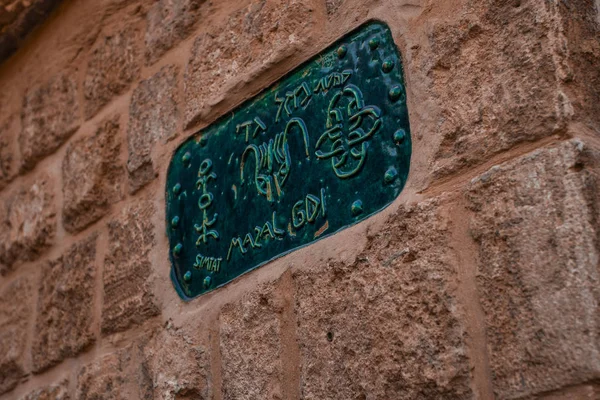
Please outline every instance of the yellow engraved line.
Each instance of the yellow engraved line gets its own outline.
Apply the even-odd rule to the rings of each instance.
[[[281,197],[281,190],[278,180],[277,176],[275,176],[274,179],[275,184],[278,196]]]
[[[314,235],[314,238],[316,238],[322,235],[329,227],[329,224],[327,219],[325,223]]]
[[[291,223],[288,223],[288,231],[290,235],[290,236],[295,237],[296,235],[292,230],[292,228]]]

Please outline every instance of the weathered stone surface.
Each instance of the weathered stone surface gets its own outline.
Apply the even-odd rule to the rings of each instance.
[[[335,261],[310,269],[298,269],[293,272],[298,333],[301,356],[301,397],[305,399],[465,399],[473,397],[470,387],[469,364],[466,353],[460,307],[456,300],[456,261],[449,243],[450,232],[448,218],[439,205],[448,199],[433,199],[419,204],[403,206],[390,219],[384,228],[371,237],[367,248],[351,266]]]
[[[125,377],[120,374],[119,367],[119,358],[117,354],[111,354],[94,363],[83,368],[78,377],[77,399],[89,399],[96,398],[100,399],[119,398],[117,393],[112,393],[117,391],[123,382]]]
[[[27,336],[28,320],[32,310],[27,301],[31,292],[30,285],[23,277],[7,286],[0,294],[0,395],[13,389],[25,373],[23,358]]]
[[[122,399],[118,392],[126,377],[122,373],[120,360],[118,354],[113,353],[103,357],[99,360],[82,368],[78,375],[78,379],[76,399],[86,400],[89,399]]]
[[[7,192],[4,200],[0,234],[0,274],[4,274],[12,268],[14,263],[18,261],[28,261],[36,258],[53,243],[56,230],[56,218],[55,207],[53,203],[54,195],[47,176],[43,175],[27,187],[18,187],[13,191]]]
[[[343,3],[343,0],[325,0],[325,4],[326,10],[328,15],[332,15],[336,13],[336,12]]]
[[[102,120],[93,134],[69,143],[62,166],[63,180],[63,225],[68,232],[76,232],[88,226],[106,214],[111,204],[121,200],[123,196],[124,177],[125,169],[120,160],[120,133],[121,129],[118,115]]]
[[[280,340],[281,334],[281,328],[278,314],[282,312],[282,304],[273,292],[274,286],[269,284],[261,287],[242,298],[239,302],[224,306],[220,318],[220,346],[222,370],[222,393],[224,399],[282,399],[282,388],[283,370],[281,358],[282,345]]]
[[[563,46],[561,50],[561,56],[568,58],[563,67],[564,70],[561,77],[564,87],[564,91],[573,109],[573,120],[581,122],[591,127],[596,133],[600,132],[600,91],[596,89],[600,86],[600,59],[600,21],[598,16],[600,12],[600,3],[596,0],[576,0],[571,2],[559,2],[553,3],[557,13],[560,17]]]
[[[271,0],[254,3],[231,15],[224,26],[215,27],[212,31],[201,35],[195,40],[190,59],[186,68],[184,81],[185,101],[185,125],[194,123],[208,105],[222,100],[228,93],[227,88],[240,83],[239,76],[259,68],[265,69],[284,58],[293,54],[300,46],[308,41],[310,37],[308,28],[314,21],[313,11],[306,2],[298,0]]]
[[[11,180],[14,175],[14,171],[12,167],[12,163],[14,155],[10,150],[10,135],[8,132],[10,128],[10,121],[6,121],[0,124],[0,190],[4,189],[9,181]]]
[[[135,324],[139,324],[151,317],[159,314],[160,310],[151,289],[151,264],[149,258],[150,251],[155,242],[153,225],[151,220],[155,211],[154,207],[150,202],[142,201],[123,209],[119,216],[108,223],[109,235],[109,248],[105,261],[103,277],[104,291],[104,302],[102,310],[102,331],[107,334],[124,330]]]
[[[556,391],[549,394],[538,397],[541,400],[597,400],[600,396],[600,385],[591,385],[584,385],[573,387],[569,387],[563,390]]]
[[[597,166],[590,172],[593,159],[600,160],[598,153],[590,157],[584,144],[576,139],[555,146],[538,150],[517,160],[495,167],[472,181],[466,196],[474,213],[470,222],[471,233],[479,247],[478,285],[485,316],[487,339],[494,390],[499,398],[518,398],[600,378],[600,316],[598,312],[600,297],[598,210]]]
[[[85,99],[85,119],[90,118],[113,98],[126,90],[132,82],[138,79],[140,74],[141,54],[140,46],[141,42],[141,32],[133,23],[123,24],[121,30],[100,35],[91,51],[83,86]]]
[[[152,163],[151,152],[154,143],[161,139],[173,138],[176,133],[178,113],[177,99],[177,80],[178,68],[174,66],[165,66],[158,73],[140,83],[133,93],[130,106],[130,118],[127,136],[129,156],[127,166],[129,173],[130,192],[134,192],[154,179],[157,173]]]
[[[40,372],[60,362],[65,358],[75,356],[88,346],[93,343],[95,339],[92,329],[92,323],[96,269],[95,261],[96,249],[96,234],[72,246],[58,259],[45,263],[42,267],[42,278],[40,282],[36,322],[33,341],[32,356],[34,372]]]
[[[76,400],[131,400],[152,399],[152,384],[142,364],[142,355],[138,344],[134,343],[122,350],[104,356],[90,364],[83,367],[78,373],[76,395]]]
[[[204,399],[211,399],[208,379],[210,368],[209,361],[209,355],[204,345],[198,340],[197,335],[185,333],[182,329],[176,329],[169,325],[165,329],[156,335],[144,346],[144,366],[153,383],[153,400]]]
[[[441,114],[434,129],[441,135],[441,141],[434,157],[434,175],[441,176],[451,174],[463,168],[483,162],[491,156],[524,142],[534,141],[564,130],[569,107],[567,99],[560,93],[559,78],[561,71],[559,48],[563,45],[557,34],[557,18],[552,2],[540,0],[524,1],[469,1],[463,13],[457,9],[455,23],[435,24],[429,36],[431,50],[417,58],[423,64],[410,67],[427,71],[431,81],[431,98],[439,102]]]
[[[19,139],[22,161],[22,169],[29,170],[42,158],[52,153],[68,139],[76,130],[79,126],[79,105],[77,99],[77,86],[74,74],[62,74],[53,77],[48,81],[29,90],[24,99],[21,118],[22,122],[22,129]]]
[[[63,379],[60,383],[36,390],[28,394],[21,399],[23,400],[71,400],[68,391],[68,381]]]
[[[17,137],[16,128],[17,118],[13,115],[2,115],[0,112],[0,190],[4,189],[7,185],[14,177],[17,171],[16,164],[15,166],[16,158],[15,151],[17,150],[15,144]],[[4,98],[0,97],[0,107],[5,107],[7,100]]]
[[[190,34],[200,15],[200,6],[207,0],[158,0],[149,11],[147,17],[147,28],[145,36],[146,52],[146,64],[151,64],[158,60],[164,53]]]

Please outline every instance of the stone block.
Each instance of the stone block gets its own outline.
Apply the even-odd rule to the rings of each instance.
[[[0,190],[4,189],[7,185],[14,177],[17,171],[16,165],[15,146],[16,140],[18,136],[16,133],[16,125],[17,119],[13,116],[8,116],[3,118],[0,115]],[[0,98],[0,106],[3,105]]]
[[[244,75],[262,69],[266,69],[284,58],[294,54],[302,45],[307,43],[310,38],[309,28],[315,21],[314,12],[306,2],[299,0],[270,0],[252,4],[232,14],[226,22],[199,36],[194,42],[190,59],[186,68],[184,81],[185,103],[185,123],[187,127],[195,122],[210,104],[216,103],[231,94],[234,84],[240,84]]]
[[[33,371],[39,373],[69,357],[74,357],[96,340],[92,329],[96,266],[95,260],[97,234],[72,245],[60,258],[45,263],[42,267],[42,278],[40,282],[37,312],[32,351]]]
[[[78,375],[78,379],[76,395],[76,400],[101,399],[122,399],[119,393],[120,388],[124,384],[126,376],[122,375],[120,359],[118,354],[112,353],[101,358],[101,359],[83,367]]]
[[[67,148],[65,157],[62,164],[63,184],[63,225],[67,231],[73,233],[83,229],[99,219],[107,213],[111,204],[121,200],[123,196],[124,176],[125,169],[121,162],[120,157],[121,142],[119,116],[112,116],[101,121],[94,133],[71,142]]]
[[[572,108],[573,120],[591,127],[596,133],[600,133],[600,91],[596,89],[600,86],[600,68],[596,68],[600,63],[600,4],[593,0],[576,0],[569,2],[557,2],[553,4],[559,17],[562,46],[559,50],[559,54],[566,60],[562,63],[561,83],[564,94]]]
[[[69,384],[67,380],[64,380],[57,384],[48,386],[44,388],[33,391],[28,394],[21,399],[23,400],[70,400],[69,392],[68,387]]]
[[[143,359],[139,343],[136,342],[121,350],[108,354],[85,366],[78,372],[75,400],[131,400],[152,399],[152,384],[142,363]]]
[[[239,302],[224,306],[220,318],[220,345],[222,372],[222,391],[223,399],[231,400],[236,399],[282,399],[283,364],[281,358],[282,351],[280,314],[283,306],[281,302],[274,293],[275,285],[267,284],[243,297]]]
[[[598,310],[600,295],[598,208],[598,185],[600,157],[579,140],[571,140],[557,145],[540,149],[520,158],[495,167],[473,180],[466,191],[466,197],[473,212],[470,222],[470,231],[478,247],[478,288],[485,317],[485,324],[494,391],[498,398],[522,398],[600,378],[600,317]]]
[[[28,90],[24,98],[21,116],[21,133],[19,139],[22,161],[22,170],[30,170],[42,158],[54,152],[59,147],[76,131],[80,124],[79,111],[79,104],[77,98],[77,86],[74,74],[60,74],[43,83]]]
[[[200,7],[207,0],[159,0],[149,10],[147,16],[147,27],[145,36],[146,52],[146,63],[149,65],[157,61],[163,54],[189,35],[193,29],[200,16]]]
[[[153,383],[153,400],[199,399],[211,399],[208,379],[210,371],[210,358],[204,343],[198,339],[198,333],[194,329],[186,331],[182,329],[176,329],[169,325],[163,330],[154,336],[143,348],[144,356],[144,367]]]
[[[582,385],[573,387],[569,387],[561,390],[555,391],[545,395],[538,397],[539,400],[597,400],[600,396],[600,385],[596,384],[590,384],[588,385]]]
[[[127,166],[129,174],[130,191],[133,193],[154,179],[157,174],[151,158],[152,147],[158,140],[171,138],[176,135],[178,114],[177,95],[178,91],[177,82],[178,67],[173,66],[166,66],[153,76],[141,82],[132,95],[130,107],[130,117],[127,136],[129,156]]]
[[[151,288],[151,282],[152,268],[149,256],[150,251],[155,244],[154,229],[152,221],[155,210],[153,204],[147,201],[139,201],[138,203],[125,207],[120,214],[108,223],[109,235],[109,246],[105,261],[103,274],[104,302],[102,308],[102,332],[106,334],[126,330],[131,326],[139,324],[151,317],[159,315],[160,309]]]
[[[112,99],[125,91],[133,81],[138,80],[140,74],[141,54],[141,30],[133,23],[120,24],[121,29],[102,33],[97,40],[90,54],[83,86],[85,101],[84,113],[86,119],[90,118]]]
[[[564,132],[569,111],[569,100],[560,92],[561,56],[558,49],[562,46],[561,39],[556,35],[558,18],[551,2],[540,0],[510,1],[480,2],[467,5],[464,10],[455,9],[456,16],[452,20],[434,24],[428,34],[429,53],[414,58],[408,69],[423,71],[428,76],[422,78],[430,82],[430,92],[427,97],[438,102],[441,112],[430,129],[439,135],[440,142],[433,158],[433,176],[442,177],[484,162],[492,156],[521,143],[532,142],[554,134]]]
[[[15,387],[26,372],[24,364],[24,355],[28,331],[28,320],[32,310],[28,302],[31,295],[31,288],[28,282],[24,278],[20,278],[7,286],[0,294],[0,395],[9,391]]]
[[[401,207],[380,230],[370,235],[366,248],[353,263],[331,261],[317,267],[300,268],[293,271],[298,339],[301,357],[301,399],[473,399],[470,383],[470,367],[465,345],[465,328],[462,323],[462,309],[456,298],[457,261],[449,242],[452,235],[447,211],[439,207],[449,199],[443,197]]]
[[[343,0],[326,0],[325,2],[325,6],[327,14],[330,16],[335,15],[338,10],[343,3]]]
[[[21,261],[30,261],[35,259],[47,248],[53,244],[56,230],[56,215],[54,201],[54,194],[52,190],[52,185],[47,175],[42,175],[29,186],[21,186],[10,192],[6,193],[2,206],[0,237],[0,274],[4,274],[14,268],[15,263]]]

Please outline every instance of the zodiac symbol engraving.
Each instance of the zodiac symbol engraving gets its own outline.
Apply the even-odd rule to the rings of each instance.
[[[255,164],[254,183],[259,194],[266,197],[269,201],[273,201],[273,188],[277,191],[279,197],[282,193],[282,188],[286,181],[289,175],[291,166],[291,159],[289,151],[288,135],[293,127],[297,127],[302,135],[307,159],[310,159],[309,150],[309,138],[307,128],[303,120],[299,118],[292,118],[288,122],[283,132],[276,134],[274,139],[272,139],[259,145],[251,144],[247,146],[242,155],[240,166],[240,174],[242,185],[244,182],[244,167],[249,156],[254,154]]]
[[[380,108],[372,105],[365,106],[362,93],[356,85],[349,84],[335,94],[329,104],[326,125],[326,129],[317,141],[315,148],[316,158],[325,160],[331,159],[332,168],[339,179],[347,179],[359,173],[366,160],[368,145],[367,141],[382,125]]]
[[[332,68],[335,64],[336,59],[337,61],[337,56],[335,53],[331,52],[324,55],[321,55],[318,61],[322,68]]]
[[[198,206],[203,213],[202,225],[195,224],[194,227],[195,231],[200,234],[196,242],[196,246],[200,246],[201,243],[207,244],[208,237],[212,237],[214,239],[219,239],[219,235],[217,231],[213,229],[208,229],[213,226],[217,219],[218,215],[216,212],[211,219],[208,219],[208,214],[207,209],[212,205],[213,199],[213,194],[207,191],[207,183],[212,179],[216,179],[217,175],[213,172],[211,172],[212,166],[212,161],[209,159],[205,159],[201,164],[198,171],[198,178],[196,184],[197,188],[202,190],[203,192],[198,201]]]

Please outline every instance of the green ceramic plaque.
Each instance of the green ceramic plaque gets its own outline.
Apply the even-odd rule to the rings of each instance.
[[[169,239],[173,283],[182,298],[189,299],[212,290],[278,257],[350,226],[383,209],[399,195],[408,177],[411,152],[411,143],[401,58],[387,25],[372,21],[351,33],[255,97],[193,136],[177,149],[168,168],[166,195],[167,234]]]

